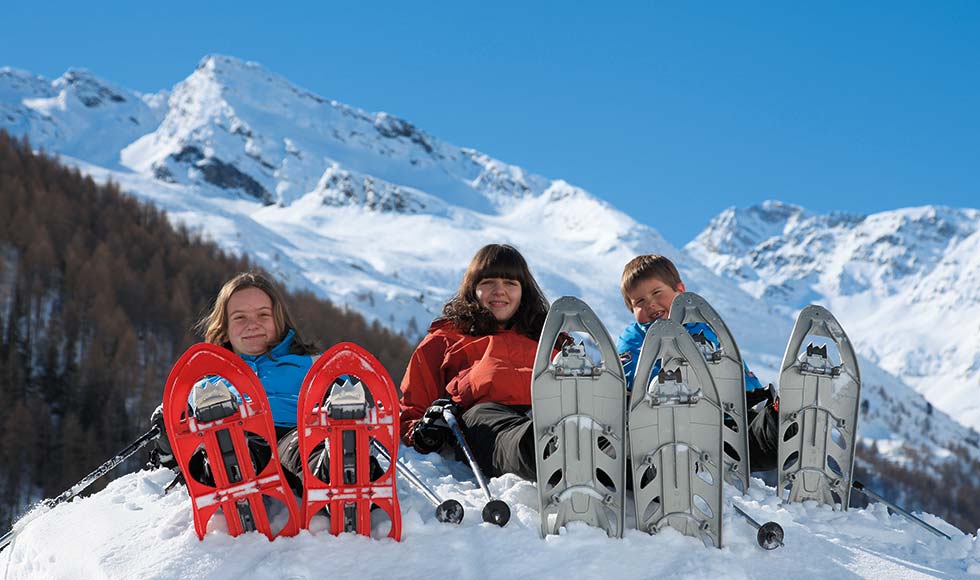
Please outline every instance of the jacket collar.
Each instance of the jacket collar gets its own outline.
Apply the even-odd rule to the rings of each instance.
[[[652,323],[653,322],[642,324],[635,321],[626,328],[625,334],[631,339],[639,339],[641,342],[645,336],[647,331]]]
[[[277,359],[283,356],[288,355],[295,335],[294,330],[290,329],[286,334],[281,342],[267,352],[260,355],[240,355],[244,360],[253,362],[264,356],[267,356],[273,359]]]

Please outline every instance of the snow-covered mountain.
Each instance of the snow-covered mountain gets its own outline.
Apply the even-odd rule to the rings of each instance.
[[[771,201],[745,209],[730,208],[719,215],[684,249],[705,265],[777,310],[792,312],[814,301],[830,306],[847,329],[862,355],[917,389],[929,402],[968,426],[980,428],[980,264],[980,210],[928,206],[896,210],[864,216],[842,214],[818,215],[799,207]]]
[[[165,112],[166,94],[145,95],[123,89],[97,77],[85,70],[71,69],[52,83],[31,74],[3,67],[0,71],[0,125],[13,135],[28,135],[34,147],[86,160],[91,163],[118,169],[119,151],[136,139],[159,126]]]
[[[149,97],[126,91],[86,73],[86,95],[104,95],[101,99],[77,99],[67,79],[82,74],[71,71],[51,84],[27,73],[4,69],[0,75],[0,125],[100,179],[116,181],[126,190],[167,210],[174,220],[204,231],[226,249],[247,253],[293,288],[311,290],[417,339],[454,290],[473,252],[485,243],[507,241],[523,250],[549,297],[571,294],[586,297],[614,330],[630,320],[617,291],[622,266],[637,253],[658,252],[674,256],[687,276],[706,294],[731,294],[728,301],[746,313],[757,309],[757,303],[667,244],[655,230],[639,223],[594,196],[563,181],[543,178],[474,150],[447,144],[391,114],[367,112],[316,96],[257,65],[221,56],[209,56],[173,90]],[[139,107],[139,115],[121,113],[123,105]],[[781,339],[771,342],[775,352]]]
[[[631,318],[620,297],[618,284],[623,265],[638,253],[662,253],[676,261],[690,290],[703,294],[728,321],[748,362],[763,381],[774,383],[792,323],[792,304],[768,303],[754,287],[731,281],[725,271],[672,247],[654,230],[585,191],[561,180],[538,176],[474,150],[451,145],[390,114],[370,113],[314,95],[257,65],[222,56],[208,56],[189,77],[169,91],[147,96],[127,91],[87,73],[72,71],[52,82],[13,69],[0,69],[0,127],[23,136],[100,181],[114,181],[125,191],[165,209],[173,221],[199,229],[225,249],[246,254],[293,289],[306,289],[417,339],[453,293],[472,254],[487,242],[511,242],[523,252],[549,298],[572,294],[590,302],[614,336]],[[915,460],[915,469],[980,459],[977,435],[938,412],[900,379],[862,358],[865,403],[858,435],[899,463]],[[859,345],[864,338],[851,305],[823,299],[840,317]]]

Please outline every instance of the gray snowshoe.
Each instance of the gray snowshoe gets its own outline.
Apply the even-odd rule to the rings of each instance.
[[[724,480],[744,493],[749,489],[749,474],[748,426],[747,417],[743,360],[737,345],[724,321],[705,299],[693,292],[684,292],[675,297],[671,305],[669,318],[681,324],[702,323],[707,325],[717,337],[718,347],[702,333],[691,336],[703,355],[718,392],[725,415],[723,425]]]
[[[787,346],[779,381],[778,491],[783,499],[794,502],[813,500],[846,510],[848,506],[852,479],[861,382],[857,360],[851,343],[840,325],[830,312],[820,306],[810,305],[800,313]]]
[[[601,322],[585,303],[575,297],[562,297],[552,305],[543,328],[535,360],[531,389],[537,480],[541,520],[541,535],[555,534],[569,522],[579,521],[605,529],[609,537],[622,537],[624,525],[626,402],[625,376],[613,343]],[[562,332],[573,338],[555,356],[553,346]]]
[[[722,546],[722,432],[723,412],[720,398],[702,353],[686,330],[674,320],[661,319],[654,322],[647,331],[638,361],[630,405],[629,430],[633,488],[638,529],[654,534],[669,525],[686,535],[700,538],[706,545]]]

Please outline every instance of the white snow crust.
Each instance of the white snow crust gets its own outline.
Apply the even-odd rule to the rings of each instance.
[[[512,519],[504,529],[481,521],[480,512],[486,499],[463,464],[432,454],[423,457],[411,450],[402,450],[407,461],[441,496],[458,498],[467,510],[461,526],[437,522],[432,506],[400,479],[398,484],[403,516],[402,541],[304,531],[294,538],[280,538],[272,542],[256,532],[233,538],[218,530],[199,540],[193,530],[190,501],[183,486],[163,494],[173,474],[168,470],[140,471],[113,481],[104,491],[26,517],[15,542],[0,554],[0,576],[9,580],[184,580],[191,577],[200,580],[310,580],[328,577],[386,580],[394,578],[786,578],[966,578],[980,576],[980,547],[975,534],[965,535],[934,516],[923,514],[925,520],[953,537],[952,542],[936,536],[877,505],[841,513],[811,502],[783,505],[759,479],[753,479],[747,496],[726,485],[722,550],[669,529],[654,536],[629,528],[623,539],[610,539],[599,529],[576,523],[559,535],[540,540],[536,490],[532,484],[510,475],[490,480],[491,491],[512,508]],[[766,552],[756,544],[755,531],[730,507],[733,501],[762,523],[775,520],[785,531],[785,546]]]

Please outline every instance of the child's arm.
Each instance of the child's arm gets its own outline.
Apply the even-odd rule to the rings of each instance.
[[[413,353],[400,387],[402,395],[400,403],[400,425],[401,435],[406,444],[413,444],[410,437],[411,429],[435,400],[448,397],[443,379],[441,366],[449,345],[445,336],[431,334],[426,336]]]
[[[637,361],[642,343],[643,337],[643,333],[638,333],[633,329],[633,325],[629,325],[623,332],[617,340],[617,352],[623,367],[626,380],[626,390],[631,392],[634,381]]]

